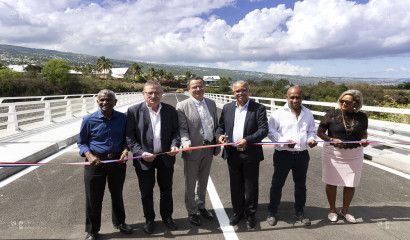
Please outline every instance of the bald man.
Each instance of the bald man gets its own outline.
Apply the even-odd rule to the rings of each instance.
[[[294,203],[295,214],[294,219],[307,226],[311,225],[311,220],[304,215],[304,208],[306,201],[306,176],[310,157],[308,151],[308,147],[312,148],[317,145],[315,140],[316,136],[316,129],[314,119],[311,111],[306,108],[302,105],[303,95],[302,89],[297,86],[292,86],[287,93],[287,104],[283,107],[273,112],[268,122],[269,130],[268,137],[274,142],[289,142],[292,144],[274,145],[275,150],[273,158],[274,172],[270,192],[270,202],[268,206],[269,212],[267,218],[267,222],[272,226],[276,225],[277,221],[276,215],[280,202],[283,186],[291,169],[295,186],[295,205]]]

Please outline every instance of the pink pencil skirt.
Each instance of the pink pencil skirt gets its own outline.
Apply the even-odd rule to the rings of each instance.
[[[361,173],[363,162],[364,153],[363,152],[363,147],[359,147],[351,149],[347,149],[339,148],[333,146],[326,142],[323,147],[322,154],[322,181],[327,184],[332,185],[338,186],[355,187],[359,185],[360,181]]]

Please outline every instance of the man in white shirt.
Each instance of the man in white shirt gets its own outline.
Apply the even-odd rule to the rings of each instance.
[[[160,84],[156,82],[149,81],[144,85],[143,96],[146,101],[130,107],[127,113],[126,138],[128,146],[132,152],[134,156],[144,156],[146,157],[134,159],[133,162],[138,179],[140,189],[144,215],[146,222],[142,230],[151,235],[154,231],[154,224],[155,214],[153,204],[153,191],[155,183],[155,172],[157,172],[157,180],[160,191],[160,213],[162,220],[168,228],[175,231],[178,227],[172,217],[173,209],[172,184],[175,160],[175,156],[180,145],[180,137],[177,112],[175,108],[168,104],[161,102],[163,90]],[[158,153],[168,152],[165,154],[158,154]]]
[[[204,97],[205,89],[205,83],[201,77],[196,77],[188,80],[188,87],[191,97],[181,102],[178,102],[176,107],[178,115],[181,139],[181,145],[185,148],[197,146],[213,145],[216,144],[215,137],[215,131],[218,125],[217,107],[214,101]],[[211,212],[205,208],[205,203],[207,187],[213,156],[220,152],[220,147],[215,147],[211,148],[207,148],[183,151],[182,156],[184,163],[185,189],[185,204],[188,214],[189,222],[197,226],[201,225],[201,221],[198,215],[198,211],[202,217],[212,220],[213,216]]]
[[[288,102],[284,107],[273,112],[268,122],[269,130],[268,138],[274,142],[289,142],[292,144],[275,145],[275,150],[273,159],[274,171],[272,179],[272,184],[270,190],[270,202],[268,206],[269,213],[266,221],[272,226],[276,225],[277,221],[276,215],[280,202],[283,186],[291,169],[295,186],[295,202],[294,206],[295,210],[295,219],[300,221],[307,226],[311,225],[310,219],[304,215],[304,208],[306,201],[306,176],[308,168],[308,164],[310,159],[308,151],[308,147],[312,148],[317,145],[316,138],[316,129],[314,119],[310,110],[302,106],[303,94],[302,89],[297,86],[289,88],[286,98]]]

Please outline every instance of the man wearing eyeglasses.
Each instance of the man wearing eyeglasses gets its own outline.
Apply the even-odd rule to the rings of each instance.
[[[272,182],[270,190],[270,202],[268,206],[269,212],[267,218],[267,222],[272,226],[276,225],[277,221],[276,215],[282,194],[282,188],[291,169],[295,188],[295,202],[294,206],[295,212],[295,220],[300,221],[307,226],[311,225],[310,219],[305,216],[304,212],[304,208],[306,201],[306,176],[308,168],[308,164],[310,159],[308,151],[308,147],[312,148],[317,145],[316,139],[316,129],[314,119],[311,111],[306,108],[302,105],[303,95],[302,89],[296,85],[288,89],[287,96],[287,103],[281,108],[273,112],[269,120],[269,132],[268,137],[275,142],[288,142],[292,144],[274,145],[275,150],[273,158],[274,173],[272,178]]]
[[[177,223],[172,219],[173,207],[172,186],[176,151],[180,145],[180,136],[178,122],[178,116],[175,108],[168,104],[161,102],[163,91],[161,85],[157,82],[150,81],[145,84],[143,91],[143,95],[145,102],[137,104],[129,108],[127,114],[126,137],[128,145],[134,156],[145,156],[133,160],[133,164],[137,175],[140,189],[144,215],[146,222],[142,230],[151,235],[154,231],[154,224],[155,214],[153,206],[153,191],[155,183],[155,169],[160,193],[160,213],[162,220],[169,229],[174,230],[178,228]]]
[[[233,84],[233,91],[236,101],[224,105],[216,134],[219,143],[228,142],[235,142],[234,146],[225,146],[222,156],[227,161],[228,165],[230,179],[231,199],[234,214],[230,219],[230,225],[237,225],[244,216],[248,216],[246,222],[248,229],[254,228],[256,223],[255,215],[258,205],[258,191],[259,167],[260,163],[264,158],[262,146],[253,144],[261,141],[268,135],[268,128],[266,112],[266,106],[249,100],[250,89],[248,83],[243,81],[239,81]]]
[[[215,102],[209,98],[204,98],[205,88],[204,80],[200,77],[196,77],[188,80],[188,87],[191,97],[183,101],[178,103],[176,107],[178,114],[181,138],[182,146],[186,148],[193,146],[197,146],[212,145],[216,144],[215,137],[215,131],[217,127],[217,110]],[[207,187],[213,156],[219,154],[220,147],[207,148],[183,151],[182,156],[184,163],[185,189],[185,204],[188,214],[188,219],[190,223],[198,226],[202,224],[198,215],[198,211],[206,219],[212,220],[213,216],[211,212],[205,208],[205,203]]]

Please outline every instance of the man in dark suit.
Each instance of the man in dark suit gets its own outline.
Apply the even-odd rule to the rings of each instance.
[[[230,179],[231,199],[234,213],[230,220],[230,225],[234,226],[238,224],[245,214],[247,217],[247,227],[251,230],[256,225],[255,215],[258,204],[258,187],[259,169],[260,161],[264,160],[262,146],[253,144],[261,141],[268,135],[268,128],[266,112],[266,107],[258,103],[253,102],[249,100],[250,89],[248,83],[243,81],[239,81],[233,84],[233,93],[237,101],[226,104],[223,108],[216,134],[217,139],[221,143],[226,142],[235,142],[234,146],[225,146],[222,156],[228,163]]]
[[[178,227],[175,221],[172,219],[173,207],[172,186],[175,160],[175,156],[180,145],[180,136],[178,124],[178,116],[175,108],[170,105],[161,102],[163,90],[160,84],[156,82],[149,81],[144,85],[143,95],[145,102],[137,104],[129,108],[127,114],[126,137],[128,145],[134,156],[146,156],[142,158],[134,159],[133,164],[138,177],[144,214],[146,221],[143,229],[147,234],[152,234],[154,230],[154,224],[155,214],[153,206],[153,190],[155,183],[155,168],[157,171],[157,179],[160,192],[160,214],[165,225],[172,230],[176,230]],[[163,152],[169,152],[165,154],[157,154]]]
[[[217,108],[214,101],[204,97],[205,89],[205,85],[204,80],[200,77],[196,77],[188,80],[188,87],[191,97],[183,101],[178,103],[176,107],[178,114],[182,145],[185,147],[209,145],[216,144],[215,137],[215,131],[217,127]],[[211,212],[205,208],[205,202],[207,187],[213,156],[219,154],[220,147],[208,148],[183,151],[182,156],[184,163],[185,189],[185,203],[190,223],[199,226],[201,223],[197,213],[198,211],[204,218],[212,220],[213,216]]]

